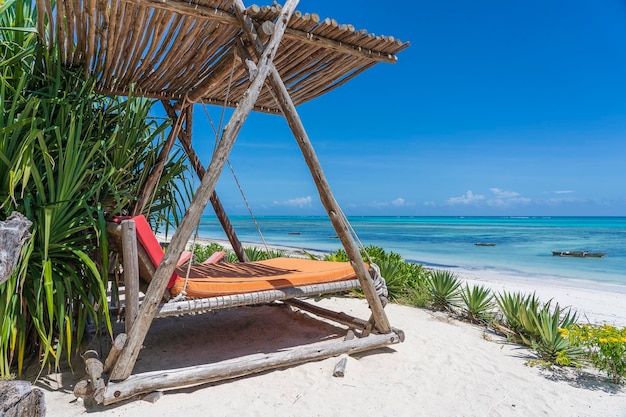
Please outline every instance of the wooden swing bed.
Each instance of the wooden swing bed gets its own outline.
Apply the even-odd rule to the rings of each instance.
[[[94,351],[84,354],[88,378],[75,386],[75,393],[105,405],[132,398],[141,394],[217,381],[338,355],[374,349],[403,341],[404,334],[390,325],[370,270],[361,257],[357,243],[331,190],[295,107],[332,90],[379,62],[396,63],[396,54],[410,45],[388,36],[378,36],[332,20],[296,11],[298,0],[286,0],[284,5],[246,7],[240,0],[36,0],[40,38],[59,49],[64,65],[84,68],[85,76],[96,77],[98,92],[123,96],[131,94],[160,100],[173,123],[157,164],[153,167],[133,217],[143,212],[176,138],[180,141],[201,182],[165,253],[155,263],[138,234],[133,219],[110,227],[111,236],[118,240],[123,256],[126,293],[126,332],[119,335],[103,364]],[[291,128],[312,175],[323,204],[351,263],[331,265],[321,261],[293,260],[246,264],[247,258],[214,189],[242,125],[252,110],[283,115]],[[261,357],[244,357],[229,361],[131,375],[143,343],[154,317],[273,302],[279,300],[327,319],[331,319],[357,331],[359,337],[266,354]],[[210,201],[242,265],[237,266],[213,265],[193,266],[195,272],[182,280],[177,264],[202,214]],[[191,145],[193,105],[197,103],[235,107],[206,170]],[[296,298],[350,290],[361,288],[371,310],[371,318],[364,320],[319,308]],[[193,280],[212,291],[195,293],[198,297],[162,304],[169,285],[176,294],[193,290]],[[139,305],[138,276],[151,278],[142,301]]]

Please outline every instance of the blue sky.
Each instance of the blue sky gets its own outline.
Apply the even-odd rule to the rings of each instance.
[[[301,0],[298,9],[362,28],[412,42],[410,47],[398,55],[398,64],[379,64],[337,89],[297,108],[340,205],[350,215],[626,215],[626,3],[619,0],[526,1],[522,2],[448,0],[404,2]],[[282,117],[255,113],[246,122],[229,159],[256,215],[312,215],[324,213],[315,187],[290,130]],[[229,214],[246,214],[245,204],[227,168],[216,189]],[[201,156],[208,165],[214,138],[201,107],[197,106],[194,121],[194,142],[208,144]],[[211,116],[217,121],[221,108],[210,108]]]

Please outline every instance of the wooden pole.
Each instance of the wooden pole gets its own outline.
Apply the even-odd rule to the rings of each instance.
[[[157,390],[173,389],[183,386],[190,386],[239,377],[272,369],[289,366],[339,355],[343,353],[351,354],[399,343],[400,339],[395,333],[380,335],[372,335],[366,338],[347,340],[342,340],[330,343],[309,345],[290,350],[261,354],[257,354],[215,363],[164,371],[157,371],[134,375],[124,381],[109,384],[102,404],[107,405],[128,399],[140,394]]]
[[[145,337],[155,316],[161,297],[175,268],[176,264],[204,210],[214,189],[239,132],[245,120],[251,111],[260,93],[266,78],[272,67],[272,63],[288,22],[294,12],[299,0],[287,0],[285,5],[279,17],[273,34],[260,60],[257,75],[252,81],[250,86],[243,96],[223,132],[221,141],[213,155],[212,160],[204,177],[193,199],[173,236],[167,251],[149,286],[135,322],[128,335],[128,340],[111,374],[111,380],[123,380],[130,376]]]
[[[276,68],[272,65],[268,81],[271,88],[277,96],[277,101],[299,145],[317,188],[322,202],[349,258],[360,282],[365,296],[370,306],[378,331],[388,334],[391,330],[391,326],[385,313],[380,299],[377,295],[368,270],[362,258],[359,250],[348,228],[341,210],[333,195],[310,140],[298,115],[297,111],[281,78]],[[245,9],[242,0],[233,0],[235,15],[240,19],[241,25],[248,38],[252,41],[256,55],[261,57],[264,47],[260,41],[252,20],[244,14]]]
[[[137,315],[139,308],[139,272],[136,228],[134,220],[125,220],[121,222],[122,232],[122,247],[124,272],[123,270],[125,290],[125,328],[127,333],[129,332]]]
[[[132,216],[136,216],[142,213],[150,198],[158,182],[168,158],[170,152],[174,144],[182,123],[186,117],[182,114],[182,118],[175,122],[171,128],[167,139],[163,147],[160,152],[154,167],[148,177],[138,201],[132,213]]]
[[[240,262],[247,262],[248,260],[242,244],[237,236],[234,228],[216,192],[214,190],[210,198],[210,202],[223,229],[236,255]],[[195,151],[191,143],[191,131],[179,130],[179,139],[188,157],[190,162],[201,182],[204,177],[206,171]],[[161,100],[162,103],[169,117],[174,121],[178,117],[174,107],[166,100]]]

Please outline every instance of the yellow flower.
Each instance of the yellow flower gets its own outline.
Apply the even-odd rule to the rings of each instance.
[[[607,343],[607,339],[605,338],[600,338],[599,341],[599,343]]]

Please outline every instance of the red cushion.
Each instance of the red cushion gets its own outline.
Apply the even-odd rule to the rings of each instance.
[[[164,254],[163,249],[158,241],[144,215],[139,215],[131,218],[135,221],[137,239],[147,253],[156,269],[161,263]],[[179,276],[175,271],[171,277],[169,282],[167,288],[173,287],[175,282],[179,277]],[[131,219],[130,217],[117,217],[112,220],[117,223],[121,223],[122,220]]]

